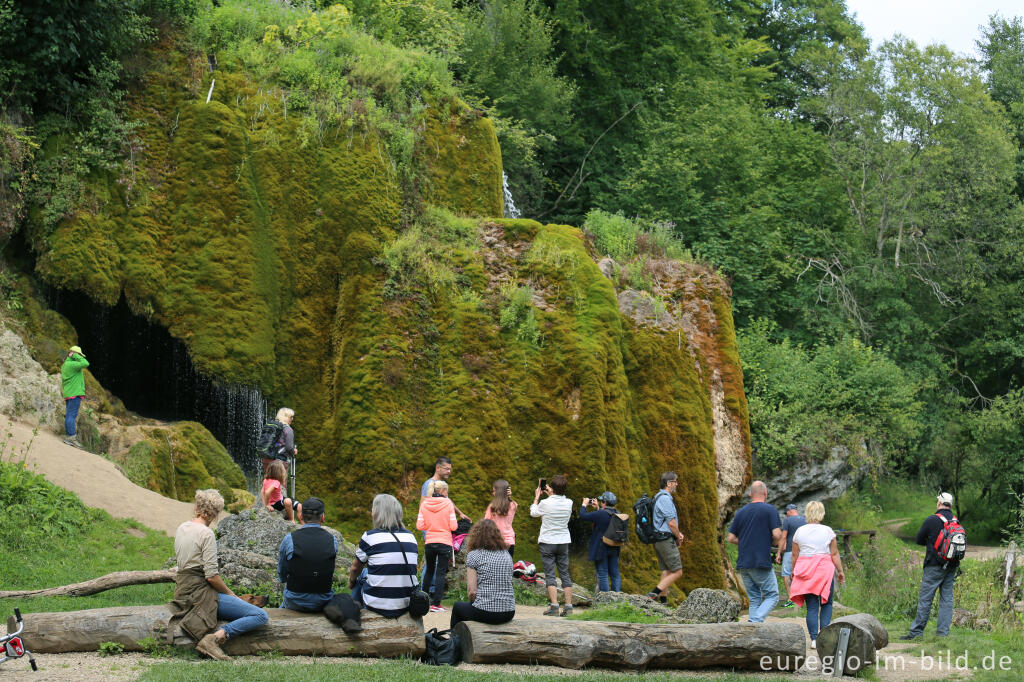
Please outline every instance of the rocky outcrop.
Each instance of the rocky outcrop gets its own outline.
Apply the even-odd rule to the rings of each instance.
[[[21,421],[55,430],[63,430],[64,409],[60,391],[60,376],[47,373],[39,363],[34,360],[19,335],[7,327],[6,323],[0,318],[0,413]]]
[[[813,500],[827,502],[836,500],[862,477],[866,471],[856,469],[851,465],[849,453],[845,447],[837,446],[832,449],[825,459],[817,459],[810,457],[802,457],[778,470],[761,476],[768,489],[768,502],[776,506],[780,511],[789,503],[797,504],[801,511],[806,503]]]
[[[301,526],[288,521],[279,515],[268,510],[261,504],[253,508],[221,519],[217,526],[218,552],[241,552],[242,554],[230,554],[244,564],[256,568],[263,568],[265,563],[248,561],[246,554],[256,555],[270,560],[275,571],[281,542],[285,536]],[[355,546],[345,541],[340,532],[327,526],[322,526],[336,538],[339,549],[336,561],[336,570],[347,571],[355,554]]]

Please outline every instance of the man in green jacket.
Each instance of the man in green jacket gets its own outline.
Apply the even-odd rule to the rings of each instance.
[[[76,421],[81,403],[85,396],[85,390],[84,369],[90,365],[78,345],[71,347],[66,358],[61,367],[62,391],[66,407],[65,426],[66,434],[65,443],[77,448],[84,448],[76,436]]]

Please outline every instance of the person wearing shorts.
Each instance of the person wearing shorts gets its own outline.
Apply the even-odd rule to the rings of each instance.
[[[662,474],[660,481],[660,490],[654,496],[653,530],[665,534],[665,538],[654,543],[661,575],[660,580],[647,596],[652,599],[663,603],[667,603],[667,594],[672,584],[682,576],[682,566],[680,549],[685,538],[679,529],[677,511],[672,497],[678,486],[678,475],[674,472],[670,471]]]
[[[567,476],[557,474],[548,481],[543,490],[538,486],[535,492],[535,499],[530,508],[530,516],[542,518],[542,522],[538,542],[550,605],[543,615],[554,616],[567,616],[573,614],[572,597],[572,583],[569,571],[568,555],[571,538],[568,528],[568,524],[573,505],[572,500],[565,496],[567,489]],[[556,569],[562,585],[565,600],[563,609],[559,613],[557,592]],[[542,492],[549,496],[541,502],[540,497]]]

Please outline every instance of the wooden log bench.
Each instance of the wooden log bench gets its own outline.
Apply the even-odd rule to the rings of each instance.
[[[802,622],[730,623],[692,625],[623,623],[594,621],[536,620],[511,621],[502,625],[489,625],[477,622],[459,622],[454,630],[460,637],[464,663],[509,663],[542,664],[578,669],[584,666],[595,666],[625,670],[643,670],[649,668],[694,669],[712,667],[725,667],[764,671],[797,669],[806,656],[805,631]]]
[[[229,640],[222,648],[230,655],[247,655],[271,652],[290,655],[401,657],[420,657],[425,650],[422,621],[406,615],[396,619],[389,619],[364,609],[362,617],[363,632],[348,634],[319,614],[307,614],[284,609],[267,609],[269,620],[266,626]],[[166,605],[105,608],[68,612],[25,613],[22,637],[27,647],[35,653],[55,653],[97,651],[101,642],[116,642],[124,645],[127,651],[142,651],[141,641],[149,637],[165,642],[170,611]],[[173,640],[174,645],[193,646],[194,641],[178,629]],[[9,633],[16,627],[12,616],[7,623]]]
[[[839,669],[839,645],[844,629],[848,632],[842,666],[844,674],[856,675],[875,663],[876,651],[888,645],[889,639],[887,630],[873,615],[860,613],[835,619],[827,626],[821,630],[816,641],[816,648],[819,656],[833,656],[833,668]]]

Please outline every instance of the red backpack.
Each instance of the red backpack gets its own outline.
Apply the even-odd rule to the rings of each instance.
[[[946,562],[963,560],[966,552],[966,531],[954,515],[948,522],[942,514],[936,513],[944,525],[934,544],[934,548],[939,558]]]

